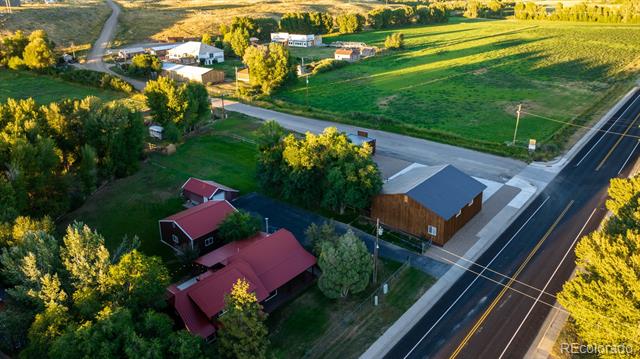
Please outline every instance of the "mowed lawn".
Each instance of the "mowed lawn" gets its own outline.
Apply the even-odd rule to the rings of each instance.
[[[4,102],[9,98],[19,99],[34,98],[37,103],[46,104],[68,98],[75,98],[80,99],[89,96],[95,96],[107,101],[124,98],[128,95],[122,93],[83,85],[69,82],[60,79],[45,75],[40,75],[28,72],[3,70],[0,70],[0,102]]]
[[[310,107],[336,119],[372,127],[377,127],[471,147],[494,146],[494,151],[512,139],[517,105],[522,103],[525,111],[562,121],[587,121],[594,117],[593,105],[602,102],[601,106],[609,105],[614,98],[630,88],[628,81],[640,70],[640,26],[500,20],[469,20],[454,18],[448,24],[370,32],[325,38],[325,43],[338,40],[363,42],[383,48],[385,36],[394,32],[404,33],[406,49],[365,60],[347,67],[314,76],[310,79],[308,101]],[[519,129],[518,140],[522,146],[532,137],[542,144],[560,145],[566,138],[550,140],[563,124],[525,115]],[[277,106],[301,111],[305,104],[305,83],[301,80],[274,95]]]
[[[256,190],[255,173],[257,150],[256,145],[231,137],[236,135],[252,139],[254,130],[260,125],[258,121],[238,116],[234,116],[223,122],[216,123],[212,126],[211,133],[189,139],[183,145],[179,146],[175,154],[168,156],[157,154],[151,155],[136,174],[113,182],[102,188],[79,209],[71,213],[65,218],[63,226],[74,220],[82,221],[101,233],[105,238],[109,249],[116,248],[124,236],[138,236],[141,241],[141,250],[148,255],[160,255],[169,265],[175,258],[173,252],[164,244],[160,243],[158,224],[158,220],[184,209],[182,201],[179,196],[181,186],[190,176],[217,181],[246,193]]]

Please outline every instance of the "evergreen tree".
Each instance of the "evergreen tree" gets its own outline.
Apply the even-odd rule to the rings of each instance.
[[[322,273],[318,281],[318,285],[321,291],[329,298],[345,298],[350,294],[354,294],[363,291],[368,286],[372,271],[372,259],[363,241],[358,238],[353,232],[349,231],[341,237],[335,242],[327,241],[323,241],[320,246],[321,250],[318,260],[318,265],[321,269]]]

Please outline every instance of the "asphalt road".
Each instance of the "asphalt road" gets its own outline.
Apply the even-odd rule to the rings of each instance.
[[[387,354],[387,358],[523,358],[555,301],[555,296],[574,269],[575,258],[573,250],[577,239],[594,230],[605,215],[604,203],[610,178],[627,176],[640,152],[639,140],[633,136],[640,136],[640,92],[636,92],[627,102],[576,155],[546,188],[495,242],[443,296],[423,318]]]
[[[371,137],[376,138],[376,153],[410,162],[416,162],[429,165],[452,164],[464,172],[479,177],[503,183],[519,173],[526,167],[526,163],[510,158],[497,156],[468,149],[389,132],[371,129],[367,129]],[[364,127],[354,126],[294,115],[236,102],[225,100],[225,109],[264,120],[275,120],[287,129],[301,133],[307,132],[320,133],[327,127],[335,127],[344,132],[355,133]],[[215,99],[211,102],[214,107],[221,107],[220,100]]]

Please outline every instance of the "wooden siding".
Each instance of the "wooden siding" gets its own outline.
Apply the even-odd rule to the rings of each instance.
[[[168,244],[180,250],[184,250],[190,248],[191,244],[191,241],[185,233],[181,230],[179,226],[173,224],[175,223],[169,221],[165,222],[159,222],[161,239]],[[216,239],[216,231],[214,231],[193,240],[193,248],[199,250],[201,254],[208,252],[220,246],[221,242]],[[205,238],[214,237],[213,243],[209,246],[205,246]],[[176,245],[173,241],[172,236],[174,234],[178,236],[180,243]]]
[[[382,223],[390,227],[395,228],[422,238],[430,238],[435,244],[444,245],[454,234],[481,210],[482,204],[482,192],[474,200],[472,205],[467,205],[461,209],[461,214],[453,217],[447,221],[408,196],[403,194],[382,194],[375,197],[372,202],[371,213],[372,218],[379,218]],[[426,232],[429,225],[437,227],[437,236],[432,236]]]

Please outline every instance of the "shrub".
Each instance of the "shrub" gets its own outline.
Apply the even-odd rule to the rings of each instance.
[[[106,73],[89,70],[71,70],[73,71],[62,72],[60,76],[64,80],[91,86],[128,93],[132,93],[134,90],[133,86],[125,81],[119,78]]]
[[[324,73],[336,69],[341,68],[349,64],[347,61],[331,59],[323,59],[316,64],[312,70],[312,74]]]
[[[391,49],[393,50],[400,49],[404,48],[404,38],[402,33],[394,33],[392,34],[387,36],[385,40],[385,44],[384,44],[387,49]]]

